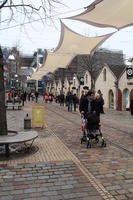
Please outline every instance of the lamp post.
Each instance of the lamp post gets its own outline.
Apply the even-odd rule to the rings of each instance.
[[[17,70],[17,65],[16,61],[15,56],[11,54],[10,56],[9,54],[8,60],[10,67],[10,71],[11,79],[12,83],[11,81],[11,86],[10,86],[13,90],[13,104],[15,100],[15,95],[14,97],[15,93],[14,95],[15,90],[14,92],[15,88],[16,85],[15,84],[16,82],[17,77],[18,79]],[[12,65],[14,67],[15,65],[15,70],[13,69],[11,69]]]
[[[74,82],[74,87],[75,85],[76,75],[74,74],[73,80]]]
[[[74,72],[73,79],[73,85],[72,90],[73,88],[73,93],[75,93],[76,87],[75,88],[76,82],[75,83],[76,78],[76,74]]]
[[[118,94],[119,84],[119,80],[118,79],[113,83],[115,84],[116,92],[116,110],[118,110]]]
[[[69,91],[70,93],[71,86],[73,81],[71,80],[69,80]]]

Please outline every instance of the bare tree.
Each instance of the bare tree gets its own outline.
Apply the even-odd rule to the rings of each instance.
[[[101,70],[102,66],[100,60],[97,58],[96,53],[96,51],[94,54],[90,55],[84,55],[80,56],[79,61],[78,59],[78,63],[82,68],[82,66],[89,71],[91,78],[91,90],[94,90],[95,86],[95,79],[100,70]]]
[[[91,89],[94,90],[95,88],[95,82],[98,75],[105,64],[109,65],[110,67],[113,66],[122,66],[124,63],[123,57],[123,53],[120,51],[112,51],[105,49],[98,49],[94,54],[88,55],[82,55],[78,60],[78,64],[81,65],[81,69],[82,67],[88,70],[90,74],[91,78]]]
[[[3,57],[2,52],[0,47],[0,135],[6,135],[7,133],[7,126],[6,115],[5,100],[5,96],[4,83],[4,79],[3,72],[4,74],[3,63]]]
[[[29,23],[30,24],[33,20],[36,21],[41,20],[41,22],[45,24],[46,20],[46,18],[50,18],[51,14],[51,12],[54,8],[55,4],[61,4],[61,0],[37,0],[39,1],[29,0],[0,0],[0,9],[1,13],[8,9],[8,15],[5,15],[5,17],[3,21],[0,21],[0,23],[5,22],[7,22],[7,30],[9,25],[12,21],[16,21],[16,18],[17,14],[21,14],[23,16],[23,20],[20,23],[22,27],[23,24],[23,27],[25,23]],[[4,71],[3,66],[3,56],[2,51],[0,46],[0,135],[8,135],[7,126],[6,114],[5,99],[4,80],[4,74],[3,76]],[[35,17],[38,16],[38,19]]]

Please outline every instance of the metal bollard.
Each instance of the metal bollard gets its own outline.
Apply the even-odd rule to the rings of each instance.
[[[24,117],[24,129],[31,129],[31,119],[28,114],[27,112],[25,119]]]

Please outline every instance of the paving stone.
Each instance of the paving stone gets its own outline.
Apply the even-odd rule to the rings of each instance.
[[[0,200],[13,200],[13,196],[9,196],[11,195],[8,196],[0,197]]]
[[[132,193],[133,193],[133,188],[128,189],[129,192]]]
[[[125,184],[122,186],[126,189],[132,189],[133,187],[133,183],[129,183],[131,184]]]
[[[128,191],[123,189],[124,190],[117,190],[117,193],[120,194],[128,194]]]
[[[18,190],[13,190],[9,193],[11,193],[11,195],[23,194],[23,190],[22,189],[20,190],[16,189]]]
[[[71,185],[65,185],[60,187],[62,188],[60,189],[69,189],[74,187]]]
[[[51,196],[50,195],[49,200],[63,200],[63,196],[59,195],[55,195],[57,196]]]
[[[0,190],[2,183],[9,188],[13,186],[16,191],[30,189],[29,193],[13,196],[13,200],[23,199],[43,199],[42,192],[50,192],[54,191],[58,194],[45,197],[47,200],[51,200],[63,198],[62,194],[67,195],[74,193],[77,195],[74,200],[87,200],[90,195],[92,200],[101,200],[102,198],[95,188],[91,185],[89,181],[81,172],[71,159],[68,162],[69,154],[66,161],[63,160],[59,162],[61,158],[61,152],[65,159],[67,154],[63,155],[62,147],[58,141],[55,149],[53,143],[56,140],[52,140],[53,137],[48,130],[40,130],[39,135],[46,135],[49,137],[41,137],[41,142],[36,144],[42,145],[44,147],[39,149],[38,156],[34,155],[25,158],[20,161],[20,159],[9,162],[0,162]],[[81,162],[92,175],[97,178],[101,185],[112,194],[114,198],[126,198],[129,200],[133,199],[132,194],[132,186],[133,180],[132,173],[133,159],[131,155],[121,149],[117,148],[117,147],[107,143],[107,147],[105,148],[94,147],[90,149],[86,149],[85,145],[80,145],[81,130],[79,129],[80,123],[80,117],[78,114],[68,113],[65,107],[61,108],[56,104],[52,104],[50,105],[46,105],[45,111],[47,115],[47,124],[63,142]],[[101,118],[103,125],[102,129],[104,136],[119,144],[123,145],[129,150],[133,150],[132,139],[127,132],[133,132],[132,123],[128,116],[118,114],[113,111],[108,111],[105,115],[101,115]],[[10,112],[8,116],[8,126],[12,128],[16,121],[21,112],[21,118],[25,115],[27,111],[31,112],[32,102],[31,105],[27,103],[22,111]],[[46,150],[42,151],[48,143],[44,141],[50,138],[48,146],[53,144],[52,148],[49,146],[50,154],[44,162]],[[23,120],[20,119],[18,124],[14,125],[19,129],[23,127]],[[82,194],[87,193],[88,197],[82,197],[78,196],[79,191]],[[55,158],[54,155],[59,148],[58,161]],[[7,196],[7,193],[1,193],[1,189],[0,191],[1,197]],[[35,188],[37,192],[31,192],[30,190]],[[36,193],[36,197],[34,197],[33,193]],[[53,109],[53,112],[47,109]],[[39,155],[40,161],[37,161]],[[15,167],[9,167],[10,164]],[[38,179],[38,177],[43,177],[42,179]],[[8,193],[14,190],[8,190]],[[62,116],[57,115],[59,112]],[[45,176],[50,178],[46,179],[45,180]],[[59,181],[59,185],[55,184]],[[116,127],[116,129],[111,127],[111,126]],[[33,195],[32,198],[28,195]],[[6,178],[2,179],[4,175]],[[51,159],[55,159],[54,162]],[[51,190],[52,186],[54,190]],[[41,191],[38,191],[39,187]]]
[[[45,196],[53,196],[57,195],[57,192],[55,191],[47,191],[43,193]]]
[[[119,195],[115,197],[117,198],[115,199],[120,200],[127,200],[128,198],[124,195]]]
[[[129,193],[125,195],[129,198],[132,199],[133,199],[133,193]]]
[[[44,192],[49,190],[49,189],[45,187],[44,189],[44,187],[40,187],[35,190],[38,192]]]
[[[49,179],[49,176],[39,176],[38,179],[44,179],[42,180]]]
[[[7,187],[2,187],[3,192],[4,190],[8,191],[9,190],[13,190],[15,188],[12,186],[5,186]]]
[[[24,193],[34,193],[38,190],[35,188],[30,188],[28,189],[24,189]]]

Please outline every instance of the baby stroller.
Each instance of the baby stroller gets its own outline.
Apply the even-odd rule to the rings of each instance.
[[[95,142],[95,144],[97,144],[101,142],[101,147],[106,147],[106,143],[102,134],[101,130],[101,126],[98,116],[97,117],[96,113],[91,113],[93,114],[89,114],[87,115],[86,124],[86,128],[83,133],[83,137],[81,139],[81,145],[85,140],[87,148],[90,147],[90,148],[92,147],[92,143]]]

